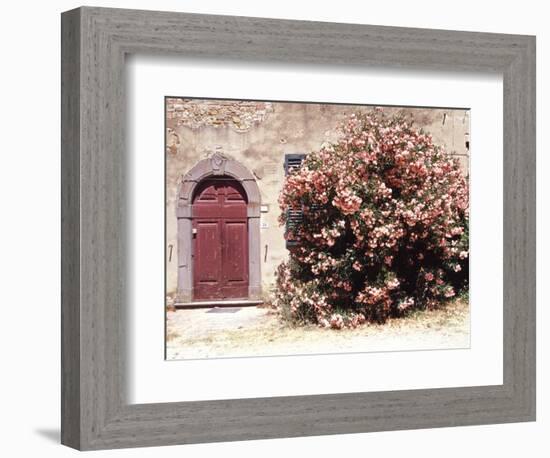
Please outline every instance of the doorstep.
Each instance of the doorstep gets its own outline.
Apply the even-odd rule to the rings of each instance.
[[[233,300],[217,300],[203,301],[181,302],[177,302],[174,304],[175,308],[180,309],[213,308],[216,307],[237,307],[256,306],[261,304],[264,302],[261,300],[235,299]]]

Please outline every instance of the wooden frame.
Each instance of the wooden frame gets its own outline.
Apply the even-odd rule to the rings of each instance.
[[[96,449],[315,435],[525,421],[535,420],[535,37],[525,36],[203,15],[81,7],[62,14],[62,443],[80,449]],[[433,389],[135,405],[126,403],[125,339],[126,275],[126,181],[124,56],[129,53],[159,53],[219,58],[268,60],[274,62],[362,65],[366,64],[434,69],[502,72],[504,80],[504,302],[503,385]]]

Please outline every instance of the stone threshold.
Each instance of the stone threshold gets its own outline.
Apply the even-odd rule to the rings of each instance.
[[[261,304],[264,302],[260,300],[236,299],[234,300],[219,300],[203,301],[181,302],[176,302],[174,305],[175,308],[180,309],[213,308],[216,307],[235,307],[256,306]]]

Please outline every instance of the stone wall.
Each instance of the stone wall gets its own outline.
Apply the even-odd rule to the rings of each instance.
[[[282,228],[276,223],[279,212],[277,201],[284,177],[284,153],[306,153],[318,149],[323,142],[336,140],[337,134],[336,127],[355,111],[370,111],[373,107],[327,104],[166,98],[166,192],[167,294],[174,294],[177,288],[177,236],[176,203],[178,188],[182,176],[200,160],[216,152],[240,162],[252,172],[258,184],[264,209],[261,218],[261,262],[263,287],[266,292],[273,286],[275,269],[287,254]],[[386,112],[405,111],[413,116],[416,125],[431,133],[436,144],[440,145],[450,154],[459,158],[463,172],[468,175],[469,141],[469,110],[406,108],[385,108]]]
[[[191,99],[178,99],[168,98],[166,102],[166,113],[167,119],[173,128],[184,126],[195,129],[205,126],[211,126],[223,128],[231,128],[238,132],[245,132],[265,119],[268,113],[273,112],[273,106],[271,102],[251,101],[217,100]]]

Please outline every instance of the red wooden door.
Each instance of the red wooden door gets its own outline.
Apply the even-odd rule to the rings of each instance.
[[[207,180],[199,184],[192,207],[193,225],[193,265],[194,299],[199,300],[248,298],[248,231],[246,194],[240,183],[232,179],[223,178]]]

